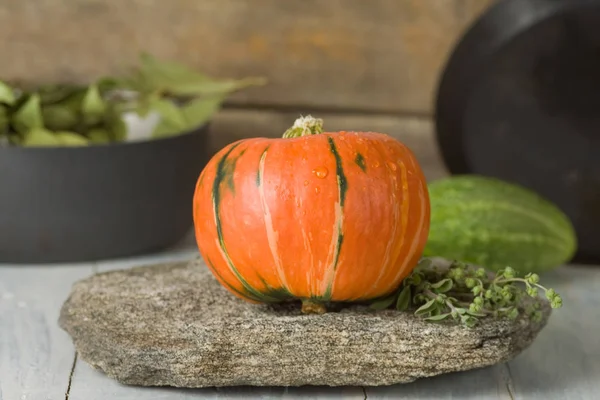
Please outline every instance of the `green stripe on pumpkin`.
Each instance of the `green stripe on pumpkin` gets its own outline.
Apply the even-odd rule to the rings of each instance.
[[[281,301],[289,300],[295,297],[290,293],[288,289],[284,287],[275,288],[270,285],[266,281],[263,277],[259,276],[259,280],[260,279],[264,285],[266,289],[261,291],[266,295],[276,298]]]
[[[280,300],[262,293],[250,285],[243,277],[235,266],[228,253],[224,239],[220,217],[221,185],[228,176],[232,176],[234,171],[229,166],[233,164],[228,164],[228,157],[240,143],[236,143],[227,151],[219,161],[217,165],[215,178],[213,182],[212,195],[213,207],[216,227],[219,245],[231,270],[248,292],[248,296],[252,296],[253,299],[263,302],[276,302]],[[233,163],[234,168],[236,163]]]
[[[334,141],[332,137],[327,137],[331,151],[334,156],[336,164],[336,171],[340,201],[340,205],[343,207],[345,203],[345,200],[348,188],[348,182],[343,169],[342,161],[341,157],[338,152]]]
[[[214,266],[214,265],[211,260],[207,257],[205,260],[207,265],[211,268],[212,272],[219,278],[221,279],[225,286],[235,293],[236,293],[241,296],[253,300],[259,301],[259,300],[247,292],[245,291],[241,291],[236,288],[229,283],[219,272]]]
[[[336,175],[341,213],[340,219],[338,223],[337,242],[334,257],[333,266],[334,274],[337,269],[342,245],[344,240],[343,229],[343,222],[345,200],[348,188],[348,182],[343,167],[341,157],[337,149],[334,141],[332,137],[327,138],[330,148],[330,150],[335,159],[336,165]],[[334,279],[329,283],[324,295],[323,298],[327,300],[331,299],[332,293],[333,281]]]
[[[262,182],[262,175],[260,169],[261,168],[257,168],[256,186],[259,187],[261,186]],[[266,156],[266,154],[270,146],[268,144],[261,154],[260,158],[259,159],[259,165]]]
[[[354,161],[360,168],[365,173],[367,168],[364,157],[361,153],[357,153],[357,154]]]

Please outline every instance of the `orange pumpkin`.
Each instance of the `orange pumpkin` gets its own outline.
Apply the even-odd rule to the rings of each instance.
[[[423,251],[429,231],[430,207],[425,178],[413,153],[402,143],[385,134],[370,132],[322,132],[322,120],[303,116],[280,138],[249,138],[230,144],[213,156],[199,176],[193,200],[193,213],[196,239],[200,253],[218,281],[235,295],[252,302],[277,302],[293,299],[302,299],[304,312],[325,312],[325,303],[364,301],[380,297],[393,292],[416,265]]]

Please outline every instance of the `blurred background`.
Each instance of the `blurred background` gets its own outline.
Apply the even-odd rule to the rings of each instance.
[[[244,84],[235,89],[222,91],[223,101],[203,105],[195,125],[181,126],[182,116],[169,104],[160,103],[162,116],[170,115],[169,135],[201,129],[196,139],[182,138],[132,146],[91,146],[86,149],[59,149],[55,152],[14,151],[18,146],[0,146],[0,185],[7,194],[0,202],[0,259],[5,261],[93,259],[157,250],[181,237],[190,227],[189,201],[194,181],[209,157],[230,142],[251,136],[279,137],[299,115],[313,114],[325,120],[325,130],[367,130],[387,133],[407,144],[416,154],[430,183],[453,174],[470,173],[494,176],[532,189],[560,207],[577,227],[581,259],[598,260],[600,167],[591,151],[597,148],[593,133],[600,125],[594,114],[600,103],[600,83],[595,65],[600,65],[600,35],[593,27],[600,15],[599,1],[507,0],[174,0],[170,1],[146,0],[40,0],[33,2],[7,0],[0,2],[0,35],[3,39],[0,79],[7,84],[33,87],[51,84],[89,85],[101,79],[124,75],[140,64],[142,53],[183,67],[216,79],[265,79],[261,84]],[[13,145],[54,139],[37,131],[30,107],[11,124]],[[90,141],[93,135],[79,126],[61,140]],[[93,113],[106,108],[88,90],[87,110]],[[569,250],[557,260],[567,257],[573,242],[568,226],[564,232]],[[20,99],[5,112],[15,114],[27,102]],[[18,134],[26,116],[28,132]],[[73,255],[73,246],[82,251]]]
[[[218,114],[210,131],[211,149],[217,149],[231,141],[245,136],[280,135],[300,113],[313,113],[325,119],[327,129],[360,129],[379,130],[407,140],[427,166],[428,178],[439,177],[443,170],[428,165],[429,160],[436,157],[436,145],[432,135],[433,98],[439,72],[462,31],[492,2],[487,0],[374,0],[367,2],[360,0],[175,0],[171,1],[145,0],[102,1],[98,0],[41,0],[34,2],[6,0],[0,3],[0,35],[3,39],[0,78],[6,81],[61,82],[69,81],[86,83],[101,76],[120,73],[137,63],[139,52],[146,51],[159,58],[179,61],[217,77],[265,76],[268,80],[268,85],[236,92],[227,100],[225,109]]]

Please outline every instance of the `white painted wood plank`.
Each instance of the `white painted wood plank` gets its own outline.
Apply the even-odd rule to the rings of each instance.
[[[370,387],[366,389],[368,399],[387,400],[427,400],[431,399],[492,400],[500,399],[505,400],[510,400],[509,392],[506,388],[504,366],[494,366],[492,367],[463,372],[447,374],[425,379],[418,380],[413,383],[381,387]]]
[[[600,397],[600,298],[600,267],[580,267],[572,266],[557,270],[542,278],[549,286],[556,288],[563,298],[563,308],[556,310],[550,319],[548,326],[542,331],[530,349],[509,363],[515,399],[564,400],[592,400]]]
[[[0,400],[64,400],[74,359],[74,350],[69,336],[59,328],[57,321],[61,305],[68,295],[73,282],[89,275],[92,270],[92,264],[73,264],[69,266],[50,265],[36,266],[23,265],[19,266],[0,264]]]
[[[113,380],[108,378],[102,373],[95,370],[84,362],[78,361],[71,388],[69,400],[140,400],[144,399],[161,400],[186,400],[207,399],[218,400],[241,399],[284,399],[323,400],[330,399],[361,400],[365,398],[362,388],[350,387],[312,387],[292,388],[270,387],[244,387],[193,389],[183,389],[160,387],[138,387],[122,385]]]

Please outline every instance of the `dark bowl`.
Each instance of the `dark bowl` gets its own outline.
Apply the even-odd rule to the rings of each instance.
[[[436,99],[436,131],[440,149],[446,165],[452,174],[476,174],[494,177],[524,186],[535,191],[557,205],[572,221],[578,237],[578,250],[573,262],[600,264],[600,135],[600,0],[504,0],[495,3],[474,22],[459,40],[441,74]]]
[[[163,249],[181,240],[192,227],[192,199],[197,178],[208,160],[208,124],[195,130],[179,135],[161,139],[85,147],[57,148],[32,148],[4,147],[0,149],[0,263],[26,263],[79,262],[136,255]]]

